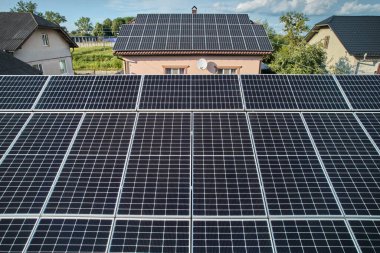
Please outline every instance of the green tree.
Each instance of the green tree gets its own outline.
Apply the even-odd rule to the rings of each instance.
[[[65,16],[64,16],[57,12],[50,11],[46,11],[44,17],[45,19],[58,25],[62,24],[60,23],[65,23],[67,21]]]
[[[334,74],[353,74],[354,72],[355,66],[351,65],[348,58],[346,57],[343,57],[339,58],[338,62],[336,62],[336,64],[330,67],[330,72]]]
[[[108,18],[104,20],[102,26],[103,24],[103,28],[104,36],[112,36],[112,20]]]
[[[133,21],[135,17],[129,16],[124,18],[125,22],[125,24],[127,24]]]
[[[86,35],[90,35],[90,34],[93,29],[93,27],[91,21],[89,17],[82,17],[76,22],[75,23],[76,28],[77,26],[77,30],[78,34],[82,35],[82,36]]]
[[[103,27],[103,25],[99,23],[96,23],[93,31],[93,35],[96,36],[104,36]]]
[[[19,1],[15,4],[17,5],[9,10],[12,12],[19,12],[32,13],[41,16],[43,16],[43,14],[37,11],[38,4],[31,1]]]
[[[112,32],[115,37],[118,33],[120,29],[120,26],[124,24],[125,24],[125,19],[120,17],[116,18],[112,21]]]
[[[308,17],[302,13],[294,12],[287,12],[286,14],[280,17],[280,22],[284,24],[284,32],[286,33],[285,37],[288,41],[290,43],[295,43],[295,44],[299,43],[303,41],[303,33],[307,32],[309,29],[306,23],[310,20],[309,19]]]

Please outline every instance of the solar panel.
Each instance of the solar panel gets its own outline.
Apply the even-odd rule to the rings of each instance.
[[[349,224],[358,243],[362,253],[374,253],[379,252],[380,248],[380,220],[351,220],[350,219]]]
[[[106,250],[108,240],[112,221],[110,220],[104,220],[92,219],[88,220],[84,219],[41,219],[31,241],[27,251],[31,253],[54,252],[105,252]]]
[[[140,114],[137,126],[124,184],[118,213],[122,215],[159,215],[188,216],[190,213],[190,152],[190,114],[179,113],[175,114],[167,113],[157,114]]]
[[[0,167],[0,213],[14,214],[15,213],[31,213],[35,214],[40,212],[54,180],[76,128],[80,120],[81,115],[77,114],[35,114],[10,152],[5,158]]]
[[[333,252],[356,253],[357,251],[353,241],[344,221],[342,220],[272,220],[271,223],[272,224],[273,236],[274,241],[277,252],[306,252],[310,253],[325,252]]]
[[[67,159],[47,205],[45,209],[45,213],[65,214],[113,214],[114,212],[128,149],[130,139],[135,117],[135,114],[87,114]]]
[[[329,113],[331,114],[305,114],[305,119],[321,156],[322,160],[344,210],[346,215],[380,215],[380,204],[378,195],[380,187],[378,183],[380,179],[379,169],[380,157],[375,148],[365,134],[353,115],[345,113],[337,114]]]
[[[298,107],[294,96],[292,92],[286,76],[282,75],[242,75],[241,77],[243,88],[244,93],[244,97],[247,109],[298,109]]]
[[[28,114],[0,114],[0,158],[1,158],[3,154],[4,154],[27,120],[29,116]]]
[[[3,76],[0,82],[0,110],[14,110],[31,109],[39,94],[43,86],[47,79],[47,76]]]
[[[37,219],[0,219],[0,252],[4,252],[15,253],[22,252]]]
[[[189,253],[190,244],[189,240],[190,236],[189,222],[182,220],[116,220],[114,231],[111,242],[110,252],[139,252],[184,253]]]
[[[359,113],[361,114],[357,114],[357,115],[359,119],[366,129],[369,134],[376,144],[379,149],[380,147],[380,114],[376,113]]]
[[[269,211],[271,215],[341,215],[340,211],[328,183],[299,114],[290,113],[282,114],[262,113],[264,114],[250,114],[253,135],[255,143],[264,189]]]
[[[380,103],[379,99],[380,93],[380,75],[338,75],[337,78],[350,102],[353,108],[356,109],[368,110],[375,109],[380,109]]]
[[[332,76],[324,75],[289,75],[287,77],[291,85],[291,89],[298,105],[298,109],[349,109],[349,108]]]
[[[249,220],[235,220],[231,221],[225,220],[208,220],[204,221],[193,221],[193,252],[203,253],[210,252],[220,252],[231,253],[236,252],[243,253],[258,252],[265,253],[274,252],[272,247],[271,238],[268,227],[268,224],[266,220],[255,221]]]
[[[141,76],[118,75],[113,76],[53,76],[35,109],[64,109],[68,110],[75,109],[131,109],[135,109]]]

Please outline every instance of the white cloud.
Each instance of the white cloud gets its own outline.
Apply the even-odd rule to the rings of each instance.
[[[247,12],[251,11],[268,7],[275,1],[273,0],[253,0],[255,1],[250,1],[241,3],[240,2],[236,8],[238,10],[236,11]]]
[[[353,2],[347,2],[343,5],[339,11],[339,14],[341,14],[345,15],[357,13],[380,12],[380,4],[362,4],[355,1]]]
[[[337,0],[306,0],[306,3],[303,11],[308,15],[320,15],[328,13],[337,2]]]

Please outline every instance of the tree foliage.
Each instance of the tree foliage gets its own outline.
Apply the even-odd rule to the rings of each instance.
[[[93,30],[93,26],[89,17],[81,17],[76,23],[75,21],[75,25],[77,28],[77,32],[78,34],[83,36],[90,35],[91,31]]]
[[[310,20],[309,19],[308,17],[302,13],[294,12],[287,12],[286,14],[280,17],[280,22],[283,23],[284,27],[284,32],[286,33],[285,37],[289,42],[290,43],[294,43],[296,44],[302,42],[303,38],[302,34],[308,31],[309,29],[306,23]]]
[[[108,18],[104,20],[102,26],[103,26],[103,30],[104,36],[112,36],[112,20]]]
[[[19,1],[15,4],[17,5],[9,10],[12,12],[20,12],[31,13],[42,16],[42,13],[38,12],[37,11],[37,7],[38,7],[37,3],[35,3],[31,1]]]
[[[120,29],[121,25],[125,24],[126,22],[124,18],[118,17],[119,18],[115,18],[112,22],[112,32],[115,37],[118,33]]]
[[[65,23],[67,21],[65,16],[64,16],[57,12],[50,11],[46,11],[44,17],[45,19],[58,25],[62,24],[60,23]]]
[[[346,57],[341,57],[336,63],[336,64],[330,67],[330,72],[333,74],[353,74],[354,72],[355,66],[351,65],[348,58]]]
[[[96,36],[104,36],[104,34],[103,25],[99,23],[96,23],[93,31],[93,35]]]

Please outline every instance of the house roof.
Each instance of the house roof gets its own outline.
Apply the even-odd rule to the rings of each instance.
[[[308,42],[322,27],[329,27],[334,32],[348,52],[349,54],[359,57],[363,57],[366,52],[368,57],[380,57],[380,16],[332,16],[316,24],[306,37]]]
[[[123,25],[114,47],[115,55],[163,55],[167,54],[172,55],[206,54],[231,55],[263,55],[272,53],[273,49],[263,25],[253,23],[249,18],[247,14],[138,14],[134,23]]]
[[[31,35],[36,29],[41,28],[52,29],[58,32],[67,43],[72,47],[78,47],[77,45],[70,37],[60,26],[34,14],[26,13],[0,12],[0,35],[0,50],[9,51],[15,51],[20,48],[23,44]]]
[[[28,64],[14,57],[10,54],[3,52],[0,51],[0,75],[41,75],[42,73]]]

